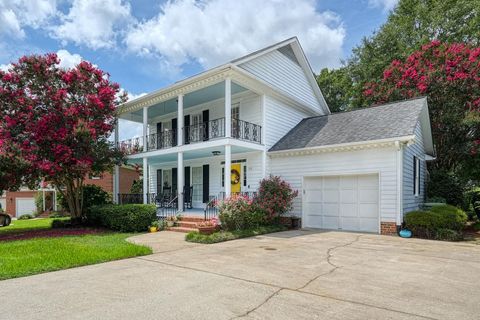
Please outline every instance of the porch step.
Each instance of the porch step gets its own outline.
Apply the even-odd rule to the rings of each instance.
[[[182,216],[181,222],[202,222],[204,221],[204,217],[202,216]]]
[[[178,226],[181,227],[187,228],[196,229],[197,225],[198,222],[187,221],[181,220],[182,221],[177,221]]]
[[[198,229],[197,228],[181,227],[170,227],[166,229],[170,231],[179,232],[188,233],[194,231],[198,231]]]

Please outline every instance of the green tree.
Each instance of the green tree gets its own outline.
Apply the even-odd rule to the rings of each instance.
[[[352,92],[353,88],[351,79],[346,68],[342,66],[342,68],[330,70],[326,68],[322,69],[320,73],[317,77],[317,82],[329,107],[331,112],[338,112],[347,110],[351,108]]]

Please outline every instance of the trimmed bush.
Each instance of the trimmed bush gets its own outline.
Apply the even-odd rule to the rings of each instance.
[[[22,216],[18,217],[18,220],[28,220],[33,218],[34,217],[30,214],[23,214],[25,215],[20,215]]]
[[[415,236],[429,239],[448,240],[454,238],[457,240],[461,237],[461,233],[464,228],[467,218],[466,214],[461,210],[455,207],[448,205],[433,206],[429,211],[416,211],[410,212],[405,215],[405,224],[408,229],[410,229]],[[458,237],[453,233],[458,233]]]
[[[157,219],[156,214],[156,209],[155,205],[133,204],[120,205],[108,204],[109,205],[93,206],[87,210],[87,222],[92,225],[104,227],[113,230],[124,232],[139,232],[146,231],[151,224]]]

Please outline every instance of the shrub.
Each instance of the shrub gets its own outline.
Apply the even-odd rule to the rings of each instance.
[[[61,211],[55,211],[53,212],[49,215],[49,218],[58,218],[70,216],[66,213]]]
[[[87,210],[87,222],[92,225],[101,226],[114,230],[125,232],[137,232],[146,231],[151,224],[157,219],[156,214],[156,209],[155,205],[133,204],[120,205],[110,204],[106,204],[108,205],[94,206]]]
[[[469,201],[473,212],[474,212],[479,220],[480,220],[480,188],[476,187],[478,188],[474,188],[470,193],[470,201]]]
[[[33,218],[34,217],[30,214],[23,214],[25,215],[20,215],[22,216],[18,217],[18,220],[28,220]]]
[[[52,221],[51,227],[55,229],[60,228],[64,228],[71,227],[72,225],[70,221],[71,220],[66,220],[56,219]]]
[[[436,231],[435,238],[437,240],[455,241],[459,241],[463,239],[463,234],[460,232],[454,230],[441,228]]]
[[[284,226],[280,225],[270,225],[266,226],[262,226],[255,228],[251,228],[243,230],[229,231],[223,231],[215,232],[209,235],[200,234],[199,232],[191,232],[186,235],[185,240],[191,242],[209,244],[232,240],[242,238],[255,236],[270,233],[284,231],[288,229]]]
[[[90,207],[94,206],[98,206],[112,203],[111,196],[105,191],[100,187],[96,185],[87,184],[82,187],[83,195],[83,212],[86,213]],[[69,208],[65,198],[59,193],[58,201],[62,208]]]
[[[294,198],[298,196],[298,191],[294,191],[288,183],[277,176],[271,176],[260,181],[258,196],[255,200],[256,204],[260,210],[266,212],[268,220],[272,220],[291,210],[292,208]]]
[[[258,209],[250,198],[240,195],[234,195],[218,203],[219,217],[222,227],[227,230],[241,230],[259,226],[265,224],[266,220],[265,212]]]
[[[416,211],[410,212],[405,215],[405,224],[408,229],[410,229],[415,236],[430,239],[449,240],[456,237],[453,232],[457,232],[460,236],[465,225],[467,218],[465,213],[461,210],[455,207],[449,205],[433,206],[429,211]]]

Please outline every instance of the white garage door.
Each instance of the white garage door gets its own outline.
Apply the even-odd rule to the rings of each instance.
[[[304,177],[304,226],[312,228],[334,229],[343,230],[373,232],[379,233],[379,188],[378,175],[374,174],[367,175],[328,176],[318,177]]]
[[[36,211],[36,208],[34,198],[17,198],[16,201],[16,216],[17,218],[25,214],[29,214],[33,215]]]

